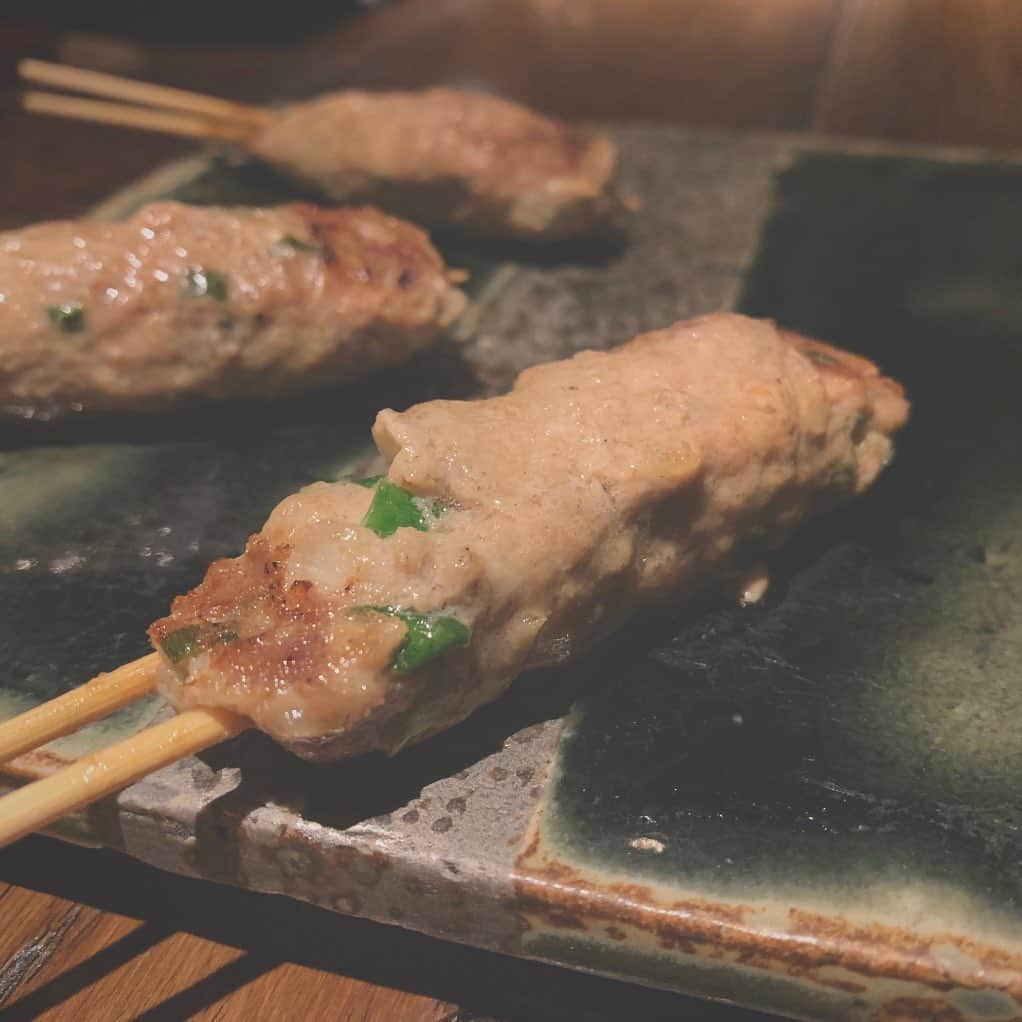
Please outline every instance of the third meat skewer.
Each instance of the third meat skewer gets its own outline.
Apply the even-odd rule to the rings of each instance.
[[[30,92],[23,99],[28,110],[227,141],[241,146],[277,170],[336,201],[372,203],[429,226],[451,226],[473,232],[529,239],[560,239],[586,233],[635,200],[622,200],[615,186],[616,146],[602,135],[545,116],[499,97],[447,88],[388,92],[342,91],[276,109],[266,109],[30,59],[20,65],[22,79],[128,101],[115,103]]]

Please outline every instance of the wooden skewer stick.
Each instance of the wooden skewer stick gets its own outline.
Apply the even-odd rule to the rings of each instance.
[[[19,75],[23,80],[52,87],[182,112],[189,112],[236,123],[248,121],[255,127],[264,126],[269,116],[267,112],[258,107],[171,87],[161,86],[100,72],[32,59],[24,59],[18,65]]]
[[[179,113],[99,100],[92,100],[34,91],[28,91],[22,95],[22,105],[27,111],[137,128],[168,134],[209,139],[218,139],[244,144],[258,130],[250,123],[225,121],[191,113]]]
[[[48,777],[25,786],[0,799],[0,847],[45,827],[60,817],[120,790],[149,773],[234,736],[249,726],[249,722],[236,714],[220,709],[198,709],[187,711],[124,740],[72,763]]]
[[[5,762],[103,717],[152,691],[160,658],[157,653],[151,653],[105,674],[60,696],[0,724],[0,763]]]

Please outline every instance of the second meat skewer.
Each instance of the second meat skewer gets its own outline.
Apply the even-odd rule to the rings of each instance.
[[[0,234],[0,411],[46,417],[73,411],[162,410],[200,398],[270,398],[350,380],[376,368],[397,365],[434,342],[463,309],[465,300],[423,230],[370,208],[326,210],[301,203],[269,209],[203,208],[157,202],[121,223],[64,220]]]

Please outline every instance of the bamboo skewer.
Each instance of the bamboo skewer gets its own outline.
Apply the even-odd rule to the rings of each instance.
[[[0,764],[10,760],[103,717],[153,690],[159,658],[158,653],[151,653],[108,673],[100,675],[90,682],[0,724]]]
[[[258,107],[177,88],[156,85],[110,74],[26,58],[18,64],[19,75],[23,80],[52,87],[182,112],[189,112],[238,124],[248,121],[255,128],[263,126],[268,118],[267,112]]]
[[[245,719],[228,711],[216,709],[197,709],[188,711],[72,763],[48,777],[16,790],[0,799],[0,848],[46,826],[62,816],[119,790],[155,770],[235,736],[249,725]]]
[[[19,65],[19,75],[27,82],[77,92],[100,99],[27,89],[22,96],[22,105],[27,111],[203,139],[218,139],[245,146],[270,120],[273,114],[261,108],[187,91],[42,61],[24,60]],[[157,769],[233,737],[252,725],[246,718],[223,709],[193,709],[62,767],[50,776],[0,797],[0,847],[48,825],[58,818],[117,791]],[[151,653],[0,725],[0,763],[6,762],[103,717],[153,690],[160,654]],[[451,280],[459,283],[468,274],[452,269]]]
[[[250,725],[245,718],[226,710],[196,708],[74,762],[51,775],[0,798],[0,848],[32,831],[42,829],[59,817],[117,791],[157,769],[230,738]],[[102,717],[152,691],[160,656],[153,652],[0,725],[0,762],[17,756]]]
[[[50,776],[0,797],[0,848],[126,786],[157,769],[233,737],[251,725],[244,717],[222,709],[192,709],[67,765]],[[105,98],[97,99],[31,90],[22,94],[22,106],[28,111],[198,138],[223,140],[245,145],[273,116],[261,108],[188,91],[36,60],[20,62],[18,71],[23,81]],[[0,725],[0,764],[103,717],[153,690],[160,655],[152,653],[117,669]]]
[[[0,847],[49,824],[57,818],[123,788],[151,772],[236,735],[250,725],[245,718],[225,710],[195,708],[72,763],[51,775],[0,798]],[[244,144],[267,123],[271,115],[260,108],[201,94],[35,60],[23,60],[18,68],[22,80],[104,98],[96,99],[30,90],[22,95],[22,105],[28,111],[206,139],[218,139]],[[103,717],[153,690],[160,655],[152,653],[117,669],[0,725],[0,764]]]
[[[0,797],[0,848],[49,824],[58,818],[117,791],[157,769],[233,737],[251,725],[246,718],[223,709],[193,709],[73,762],[47,777]],[[19,63],[19,75],[27,82],[105,98],[97,99],[31,90],[22,93],[22,105],[27,111],[203,139],[218,139],[244,145],[270,121],[272,114],[261,108],[175,88],[160,86],[108,74],[34,60]],[[107,715],[153,690],[159,658],[155,652],[117,669],[0,725],[0,764]],[[465,272],[451,271],[452,281],[465,277]]]
[[[28,91],[22,95],[22,105],[27,111],[136,128],[181,136],[223,140],[243,144],[257,132],[258,128],[250,122],[234,122],[186,112],[176,112],[101,100],[86,99],[36,91]]]

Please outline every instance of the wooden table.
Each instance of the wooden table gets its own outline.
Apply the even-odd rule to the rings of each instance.
[[[564,116],[675,121],[743,129],[810,130],[925,142],[1022,147],[1022,7],[1014,0],[495,0],[411,0],[312,42],[278,49],[142,46],[113,40],[61,37],[29,25],[0,36],[0,57],[31,53],[253,100],[311,92],[342,83],[413,85],[441,79],[480,80]],[[0,854],[0,1006],[10,1019],[282,1019],[315,1017],[420,1022],[437,1020],[690,1019],[750,1022],[760,1016],[455,946],[289,902],[168,876],[119,856],[34,838]],[[7,105],[0,117],[6,142],[0,170],[0,227],[75,213],[189,146],[181,141],[27,117]]]

